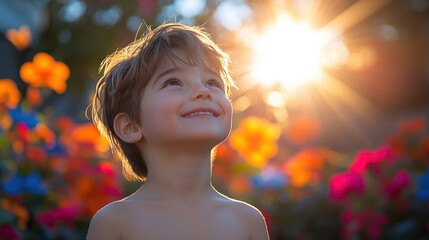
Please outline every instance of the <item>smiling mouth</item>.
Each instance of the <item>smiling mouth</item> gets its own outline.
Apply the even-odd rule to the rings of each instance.
[[[188,118],[195,117],[202,117],[207,116],[211,117],[209,116],[216,117],[220,115],[216,112],[209,110],[211,111],[205,110],[201,111],[194,111],[186,114],[182,117]]]

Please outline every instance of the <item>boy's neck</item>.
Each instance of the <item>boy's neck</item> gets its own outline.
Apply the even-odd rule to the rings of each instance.
[[[199,151],[182,149],[170,149],[167,150],[146,152],[145,156],[148,166],[148,178],[141,189],[151,198],[155,198],[159,200],[171,200],[177,202],[190,203],[194,203],[202,199],[213,196],[217,193],[211,185],[211,155],[210,151]]]

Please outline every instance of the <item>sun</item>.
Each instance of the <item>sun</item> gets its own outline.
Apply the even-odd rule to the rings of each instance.
[[[277,20],[274,25],[268,28],[262,33],[256,36],[254,47],[255,51],[255,57],[253,73],[255,79],[263,85],[271,85],[279,83],[284,87],[288,89],[294,88],[319,79],[323,73],[322,66],[328,64],[337,64],[338,61],[347,57],[347,49],[337,41],[333,44],[336,35],[332,32],[326,30],[322,31],[315,31],[308,23],[302,22],[297,22],[287,15],[283,13]]]

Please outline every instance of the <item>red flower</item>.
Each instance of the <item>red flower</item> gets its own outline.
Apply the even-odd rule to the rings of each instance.
[[[425,128],[425,119],[422,117],[418,117],[416,118],[402,122],[399,126],[399,129],[400,133],[407,135],[410,134],[418,134],[422,132]]]

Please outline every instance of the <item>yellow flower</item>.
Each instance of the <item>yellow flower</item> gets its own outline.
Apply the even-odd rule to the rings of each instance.
[[[60,61],[56,61],[53,57],[46,53],[41,52],[35,55],[32,62],[27,62],[22,65],[20,71],[20,75],[23,81],[28,83],[36,88],[45,86],[51,89],[60,94],[66,90],[66,82],[70,75],[70,71],[67,65]]]
[[[264,119],[251,116],[242,121],[237,129],[230,134],[229,143],[233,149],[237,151],[250,165],[257,167],[263,167],[269,159],[276,155],[278,151],[277,141],[282,130],[277,126]]]
[[[8,108],[16,108],[21,98],[21,94],[19,91],[15,82],[9,79],[0,79],[0,110],[2,110],[2,107],[5,106]]]
[[[32,38],[31,33],[27,25],[22,25],[18,30],[12,29],[10,29],[6,31],[6,37],[16,48],[17,49],[21,51],[25,49],[30,45]]]

